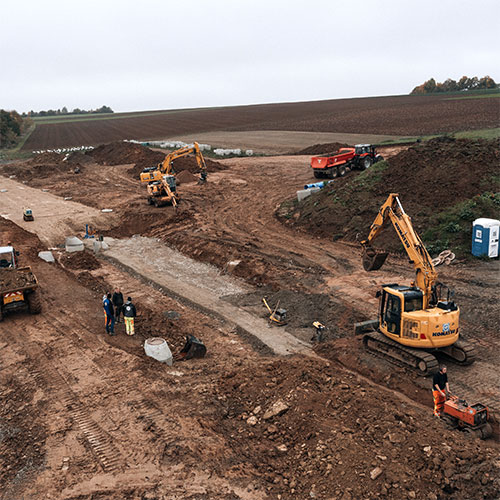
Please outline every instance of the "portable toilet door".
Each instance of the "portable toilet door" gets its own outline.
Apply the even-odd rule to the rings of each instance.
[[[472,254],[476,256],[487,256],[491,258],[499,257],[499,243],[500,221],[492,219],[481,218],[474,220],[473,225],[472,250]]]

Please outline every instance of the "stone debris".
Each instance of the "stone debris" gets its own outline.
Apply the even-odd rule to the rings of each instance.
[[[246,420],[247,424],[252,425],[250,426],[254,426],[256,425],[258,421],[256,417],[253,415]]]
[[[280,400],[279,400],[273,404],[263,415],[263,419],[266,420],[270,419],[276,416],[279,416],[286,412],[289,408],[287,404]]]

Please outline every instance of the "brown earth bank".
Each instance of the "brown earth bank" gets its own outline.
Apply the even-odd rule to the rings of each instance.
[[[127,171],[133,177],[139,177],[144,168],[155,166],[163,161],[168,151],[164,152],[153,150],[139,144],[123,141],[119,141],[113,143],[101,145],[87,153],[96,163],[104,165],[120,165],[133,163],[135,165]],[[173,163],[175,172],[188,171],[192,173],[200,172],[194,156],[187,156],[176,159]],[[215,161],[205,158],[206,167],[208,172],[213,172],[225,168],[223,165]]]
[[[287,498],[413,498],[470,498],[471,480],[480,489],[497,473],[492,463],[489,467],[480,450],[480,445],[443,429],[427,411],[394,399],[392,392],[384,392],[367,385],[354,375],[339,372],[338,367],[322,361],[304,367],[297,364],[296,358],[265,363],[258,371],[243,368],[227,373],[218,384],[218,396],[225,413],[222,423],[230,447],[238,452],[233,458],[232,470],[239,471],[246,469],[269,485],[270,493]],[[473,495],[495,498],[497,485],[492,485]],[[490,461],[496,455],[492,451]]]
[[[431,249],[436,240],[441,239],[443,247],[454,243],[459,246],[459,253],[464,254],[460,245],[469,245],[471,222],[477,217],[499,218],[500,210],[498,167],[500,163],[499,141],[457,139],[442,137],[412,146],[389,158],[386,162],[378,163],[358,176],[349,176],[335,181],[318,193],[299,203],[294,200],[283,204],[277,215],[284,224],[321,236],[355,241],[358,235],[365,236],[380,207],[390,192],[398,193],[405,210],[412,218],[415,226]],[[378,242],[392,250],[400,248],[399,242],[391,230],[379,238]],[[435,253],[444,250],[436,247]]]
[[[417,136],[498,127],[499,98],[463,99],[450,99],[444,96],[390,96],[291,103],[285,103],[232,107],[171,111],[143,116],[112,117],[113,119],[39,124],[23,146],[24,150],[37,150],[51,148],[86,145],[95,145],[125,139],[147,140],[163,139],[188,134],[215,131],[271,130],[294,131],[331,132]]]

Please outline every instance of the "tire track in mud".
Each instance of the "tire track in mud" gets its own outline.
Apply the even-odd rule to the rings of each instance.
[[[129,464],[131,461],[139,465],[157,459],[161,450],[170,438],[170,434],[176,431],[179,426],[177,420],[162,410],[160,402],[156,400],[153,394],[147,393],[130,384],[124,384],[122,374],[116,370],[116,363],[105,363],[102,358],[102,347],[109,350],[111,346],[100,339],[99,344],[88,342],[75,327],[68,327],[68,323],[79,323],[74,314],[69,312],[70,322],[67,317],[64,322],[57,316],[51,313],[45,314],[50,322],[58,326],[57,331],[60,335],[57,340],[50,343],[50,354],[59,359],[77,354],[86,358],[89,364],[98,371],[100,379],[109,388],[121,387],[122,392],[111,389],[111,395],[125,400],[120,401],[121,417],[124,425],[137,425],[136,430],[141,429],[144,434],[144,440],[153,441],[147,449],[137,449],[133,447],[120,448],[122,460]],[[80,414],[76,416],[81,420],[83,425],[92,432],[92,424],[85,415]],[[92,353],[92,358],[86,353]],[[108,356],[112,355],[108,350]],[[121,352],[116,355],[121,356]]]
[[[12,321],[10,334],[21,340],[22,346],[19,350],[26,356],[26,365],[36,385],[43,389],[49,388],[50,391],[55,393],[56,399],[61,403],[72,419],[78,426],[90,448],[104,472],[112,472],[124,469],[124,460],[120,453],[113,443],[112,439],[89,415],[84,405],[72,389],[64,376],[51,360],[52,352],[48,347],[44,348],[29,339],[25,329],[17,327],[18,319]]]
[[[116,370],[116,363],[109,363],[108,367],[101,363],[96,363],[87,352],[103,356],[96,346],[85,341],[76,328],[69,327],[52,313],[45,313],[38,317],[29,317],[30,322],[34,320],[36,328],[56,335],[45,343],[32,340],[23,318],[9,317],[9,337],[16,339],[15,351],[25,358],[24,367],[26,375],[53,401],[60,404],[81,433],[91,453],[104,472],[122,472],[134,464],[139,466],[148,462],[159,460],[162,451],[179,427],[176,419],[165,413],[152,397],[130,384],[117,393],[116,388],[123,384],[123,379]],[[72,387],[79,383],[72,370],[66,367],[62,360],[75,356],[82,358],[86,367],[90,366],[92,371],[97,371],[99,378],[110,390],[109,394],[104,393],[104,398],[114,397],[122,400],[119,405],[121,421],[140,442],[150,442],[150,446],[128,447],[116,443],[112,430],[108,431],[91,416],[87,405]],[[111,407],[117,408],[114,402]]]

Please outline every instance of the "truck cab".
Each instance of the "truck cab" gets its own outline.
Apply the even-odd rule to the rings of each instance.
[[[7,246],[3,247],[0,247],[0,268],[11,268],[15,269],[17,267],[16,256],[19,255],[19,252],[15,252],[14,248],[11,246]]]

